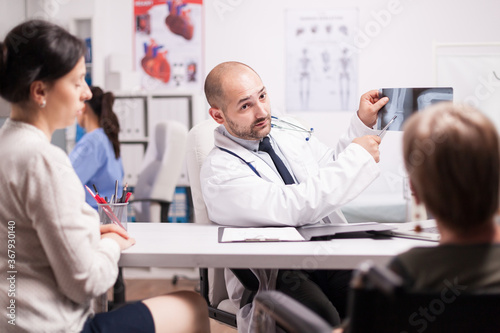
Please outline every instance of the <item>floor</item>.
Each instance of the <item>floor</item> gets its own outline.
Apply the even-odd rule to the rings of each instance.
[[[198,286],[198,280],[179,279],[175,285],[172,284],[172,280],[160,279],[125,279],[126,293],[126,300],[136,300],[143,299],[179,290],[195,290]],[[211,333],[236,333],[237,330],[224,324],[222,324],[214,320],[210,319]]]

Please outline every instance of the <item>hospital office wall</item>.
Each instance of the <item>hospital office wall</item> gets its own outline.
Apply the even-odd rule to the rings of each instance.
[[[492,0],[464,1],[443,0],[439,1],[375,0],[340,1],[336,0],[309,0],[305,8],[303,0],[204,0],[205,45],[204,49],[205,73],[221,61],[238,60],[249,64],[260,74],[270,93],[273,109],[285,112],[285,90],[285,11],[289,9],[329,9],[358,8],[359,12],[358,24],[361,31],[375,30],[359,47],[358,94],[377,87],[394,87],[427,86],[435,84],[433,43],[478,43],[499,41],[500,22],[496,17],[500,7],[500,3]],[[4,37],[7,31],[24,18],[24,12],[32,16],[38,13],[43,7],[52,4],[53,9],[49,16],[55,21],[71,29],[76,19],[92,18],[93,44],[94,84],[105,86],[106,60],[113,54],[119,54],[128,59],[129,67],[123,70],[132,70],[133,0],[32,0],[22,1],[0,0],[0,38]],[[316,135],[328,143],[335,143],[341,128],[345,127],[349,113],[331,113],[307,114],[307,119],[315,125]],[[206,118],[207,110],[204,100],[195,106],[194,123]],[[398,12],[383,22],[378,18],[384,11],[389,12],[396,7]]]

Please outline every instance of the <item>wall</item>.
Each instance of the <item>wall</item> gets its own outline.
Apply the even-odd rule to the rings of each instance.
[[[0,0],[0,36],[2,40],[6,33],[8,31],[24,19],[26,11],[25,1],[18,1]]]
[[[352,1],[326,0],[309,0],[306,8],[359,8],[359,27],[363,32],[378,22],[376,18],[396,4],[400,12],[379,24],[380,32],[359,49],[359,84],[358,95],[369,90],[384,87],[426,86],[435,84],[433,60],[433,42],[492,42],[499,41],[500,21],[497,17],[500,7],[500,2],[492,0],[464,1],[442,0],[438,1],[422,0],[418,1],[404,0],[357,0]],[[294,0],[219,0],[208,2],[206,8],[206,68],[210,69],[218,63],[227,60],[236,60],[248,63],[261,74],[270,94],[275,109],[285,110],[285,71],[284,10],[291,8],[304,8],[304,1]],[[332,143],[336,141],[336,135],[332,133],[331,126],[339,121],[345,123],[346,117],[341,114],[321,113],[307,116],[317,129],[317,135],[326,141]],[[221,9],[220,4],[228,6]]]
[[[26,7],[24,1],[16,1],[0,0],[0,38],[2,41],[6,33],[7,32],[24,19]],[[0,98],[0,118],[4,118],[9,116],[10,112],[10,107],[6,101]],[[0,119],[0,126],[4,120]]]
[[[375,26],[381,28],[359,48],[359,81],[358,96],[363,92],[381,87],[414,86],[435,85],[433,57],[433,43],[456,42],[463,43],[494,42],[499,40],[500,22],[497,17],[500,7],[500,3],[493,0],[479,0],[474,2],[445,0],[437,1],[423,0],[419,1],[403,0],[356,0],[352,1],[326,0],[309,0],[306,8],[358,8],[360,30],[367,31]],[[285,29],[285,10],[305,8],[302,0],[205,0],[205,73],[223,60],[236,60],[247,63],[257,70],[267,86],[275,112],[285,112],[285,41],[283,37]],[[133,0],[121,0],[91,1],[87,0],[28,0],[28,15],[33,15],[41,12],[55,21],[71,29],[73,20],[77,18],[92,18],[93,24],[94,62],[94,83],[105,85],[106,62],[111,54],[119,54],[125,57],[130,66],[124,70],[132,70],[132,32]],[[308,113],[307,118],[314,127],[318,136],[329,144],[336,142],[339,131],[351,117],[345,113]],[[12,6],[12,1],[0,0],[1,7],[10,9],[0,14],[0,36],[4,35],[7,29],[22,17],[22,2],[15,2],[18,6]],[[206,106],[200,93],[200,102],[195,105],[195,122],[204,119],[206,115]],[[397,12],[389,17],[382,15],[395,7]]]

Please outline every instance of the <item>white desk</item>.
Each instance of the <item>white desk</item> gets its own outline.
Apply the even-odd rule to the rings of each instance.
[[[125,267],[199,267],[222,268],[226,267],[235,268],[269,268],[350,269],[357,268],[360,263],[368,259],[379,265],[384,265],[395,255],[415,246],[434,246],[438,243],[432,242],[399,238],[379,239],[362,238],[356,239],[335,239],[327,241],[297,242],[224,243],[218,243],[218,226],[187,223],[128,223],[129,234],[136,239],[136,244],[122,253],[119,265]]]

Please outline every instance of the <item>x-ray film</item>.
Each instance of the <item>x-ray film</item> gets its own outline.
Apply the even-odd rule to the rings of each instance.
[[[378,116],[377,129],[381,130],[389,123],[394,116],[397,116],[393,123],[386,130],[395,131],[401,131],[403,123],[414,113],[424,109],[432,104],[444,101],[453,101],[453,88],[449,87],[430,87],[428,88],[384,88],[379,90],[379,97],[388,97],[389,101],[379,112]]]

